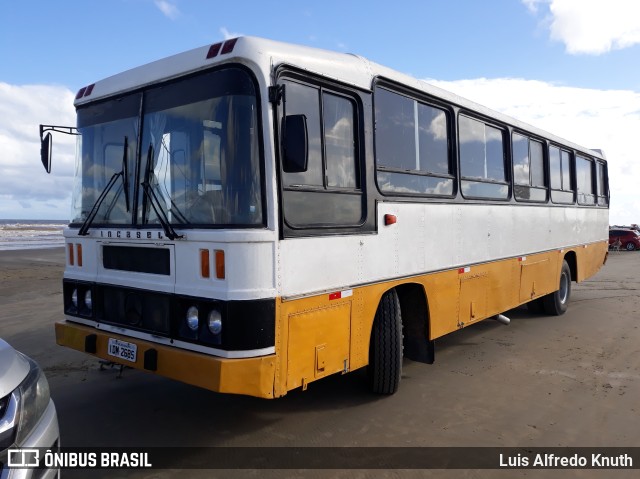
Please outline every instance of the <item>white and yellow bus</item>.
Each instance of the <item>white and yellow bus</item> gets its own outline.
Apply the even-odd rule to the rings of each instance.
[[[71,222],[65,233],[67,262],[63,279],[64,319],[56,324],[57,343],[107,360],[220,392],[274,398],[326,376],[367,367],[372,391],[389,395],[398,389],[403,357],[432,364],[437,338],[528,302],[534,311],[560,316],[567,308],[572,281],[582,281],[599,270],[607,256],[609,194],[605,156],[355,55],[331,52],[243,36],[180,54],[113,76],[81,89],[76,96],[77,128],[41,125],[43,163],[50,170],[51,130],[79,135]]]

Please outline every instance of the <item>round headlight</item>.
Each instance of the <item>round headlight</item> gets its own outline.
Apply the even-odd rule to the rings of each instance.
[[[221,333],[222,325],[221,313],[217,310],[213,309],[209,314],[208,319],[208,328],[212,334],[217,335]]]
[[[199,322],[198,315],[198,311],[197,307],[193,306],[187,310],[186,319],[188,327],[193,331],[197,331]]]
[[[78,293],[77,289],[74,289],[71,296],[71,300],[74,307],[77,308],[78,306]]]
[[[84,303],[86,307],[90,310],[92,309],[92,297],[91,290],[87,290],[84,297]]]

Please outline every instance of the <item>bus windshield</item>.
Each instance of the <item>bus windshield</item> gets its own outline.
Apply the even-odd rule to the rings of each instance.
[[[113,175],[122,171],[123,180],[114,185],[100,205],[93,224],[131,226],[160,225],[163,218],[174,225],[211,226],[229,226],[234,225],[257,226],[263,225],[261,166],[257,104],[254,84],[249,73],[239,68],[225,68],[150,88],[141,92],[83,107],[78,110],[78,129],[80,134],[77,151],[76,182],[73,197],[72,223],[84,221]],[[125,186],[132,206],[127,208]]]

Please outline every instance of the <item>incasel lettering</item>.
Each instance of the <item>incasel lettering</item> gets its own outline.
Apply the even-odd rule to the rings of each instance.
[[[135,238],[136,239],[158,239],[163,240],[165,235],[160,231],[135,231],[135,232],[123,230],[116,230],[114,231],[110,230],[106,231],[102,230],[100,232],[100,237],[107,238],[115,238],[120,239],[124,238],[129,239]]]

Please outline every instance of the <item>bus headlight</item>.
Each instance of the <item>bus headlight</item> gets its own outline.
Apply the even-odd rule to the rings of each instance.
[[[214,335],[220,335],[222,328],[222,320],[220,311],[214,309],[209,313],[208,320],[208,327],[210,332]]]
[[[191,331],[197,331],[199,325],[198,310],[196,306],[192,306],[187,310],[186,319],[187,325]]]
[[[87,290],[85,293],[84,299],[84,303],[89,312],[91,312],[92,308],[92,297],[91,290]]]

